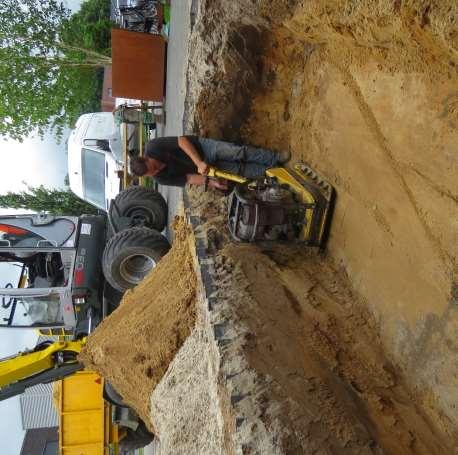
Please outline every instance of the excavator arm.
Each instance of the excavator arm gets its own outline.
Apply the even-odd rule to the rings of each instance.
[[[39,384],[52,382],[61,379],[74,373],[84,367],[78,360],[77,356],[87,340],[85,338],[75,341],[44,342],[36,346],[34,350],[21,352],[15,355],[0,360],[0,401],[22,393],[29,387]]]

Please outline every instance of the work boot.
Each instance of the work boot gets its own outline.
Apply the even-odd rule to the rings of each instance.
[[[283,165],[287,163],[291,158],[291,150],[289,149],[287,150],[283,150],[279,152],[278,153],[278,163],[279,165]]]

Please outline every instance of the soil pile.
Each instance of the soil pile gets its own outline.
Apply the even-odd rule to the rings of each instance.
[[[196,328],[185,342],[170,365],[165,375],[151,395],[151,418],[155,423],[155,427],[160,440],[161,454],[181,454],[216,455],[223,452],[222,447],[223,436],[222,421],[216,376],[219,360],[217,355],[212,355],[211,343],[204,327],[203,321],[199,321]]]
[[[183,219],[178,219],[175,224],[175,240],[169,253],[162,259],[158,265],[136,288],[126,293],[119,308],[103,321],[91,335],[80,357],[86,368],[97,371],[114,386],[127,404],[136,410],[148,426],[154,431],[154,421],[150,421],[150,395],[165,373],[170,363],[194,327],[196,316],[195,300],[196,296],[196,278],[188,240],[189,231]]]

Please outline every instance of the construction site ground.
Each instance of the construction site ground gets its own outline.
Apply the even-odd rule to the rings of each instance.
[[[356,2],[324,0],[201,0],[189,42],[185,115],[186,131],[220,139],[243,142],[279,150],[291,149],[294,161],[304,161],[328,178],[338,194],[325,255],[299,245],[275,245],[267,248],[231,242],[226,226],[226,197],[214,192],[187,187],[182,215],[175,222],[175,240],[171,251],[139,286],[126,294],[121,306],[92,333],[82,360],[110,380],[160,440],[161,454],[458,454],[458,364],[457,359],[458,297],[457,270],[458,230],[458,73],[458,5],[455,1],[371,0]]]

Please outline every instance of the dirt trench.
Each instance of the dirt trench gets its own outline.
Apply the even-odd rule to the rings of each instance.
[[[320,255],[314,250],[295,245],[271,245],[267,246],[242,245],[231,241],[225,224],[227,207],[223,196],[189,188],[190,214],[200,220],[194,230],[196,237],[205,239],[208,256],[204,262],[208,265],[215,289],[210,298],[208,321],[214,330],[219,355],[213,381],[221,388],[217,397],[220,407],[218,433],[220,440],[220,451],[213,453],[280,453],[293,454],[316,453],[351,453],[434,454],[453,453],[457,435],[453,426],[441,426],[442,421],[431,418],[430,410],[423,406],[410,382],[392,361],[383,344],[378,325],[364,298],[355,291],[345,269],[328,257]],[[223,446],[224,430],[228,434],[233,452]],[[208,453],[201,446],[192,453]],[[226,401],[231,403],[230,410],[223,412]]]
[[[453,432],[458,419],[457,366],[454,360],[457,350],[456,336],[458,309],[456,300],[458,231],[457,95],[458,91],[457,44],[453,26],[458,18],[456,3],[441,2],[437,3],[371,2],[354,7],[333,4],[314,6],[301,7],[274,35],[264,58],[264,71],[274,74],[268,88],[254,98],[251,113],[244,130],[244,139],[267,146],[292,149],[294,158],[306,161],[330,179],[338,194],[328,252],[347,272],[356,291],[363,296],[378,323],[384,345],[415,391],[416,400],[432,415],[441,429]]]
[[[426,416],[435,432],[456,450],[458,414],[457,362],[458,290],[457,281],[458,221],[458,130],[458,36],[456,31],[458,4],[453,1],[397,1],[379,0],[355,2],[317,1],[203,2],[191,40],[191,59],[188,74],[188,129],[226,140],[240,141],[275,149],[291,149],[294,160],[305,161],[329,179],[336,189],[337,201],[327,250],[330,260],[347,274],[354,293],[360,297],[373,320],[383,351],[403,379],[411,403]]]
[[[248,0],[242,1],[202,0],[190,40],[186,118],[188,131],[278,149],[291,148],[294,160],[303,160],[326,176],[336,189],[337,199],[326,256],[298,247],[264,249],[233,244],[227,235],[224,197],[188,188],[188,219],[192,221],[195,244],[185,255],[180,243],[152,274],[92,336],[92,363],[102,365],[105,374],[157,433],[165,454],[263,454],[344,453],[433,454],[458,453],[458,367],[456,362],[458,314],[457,257],[458,33],[458,4],[454,1],[372,0],[353,2],[334,0]],[[146,360],[138,363],[137,347]],[[212,280],[211,292],[205,287],[206,280]],[[207,255],[196,265],[202,251]]]

